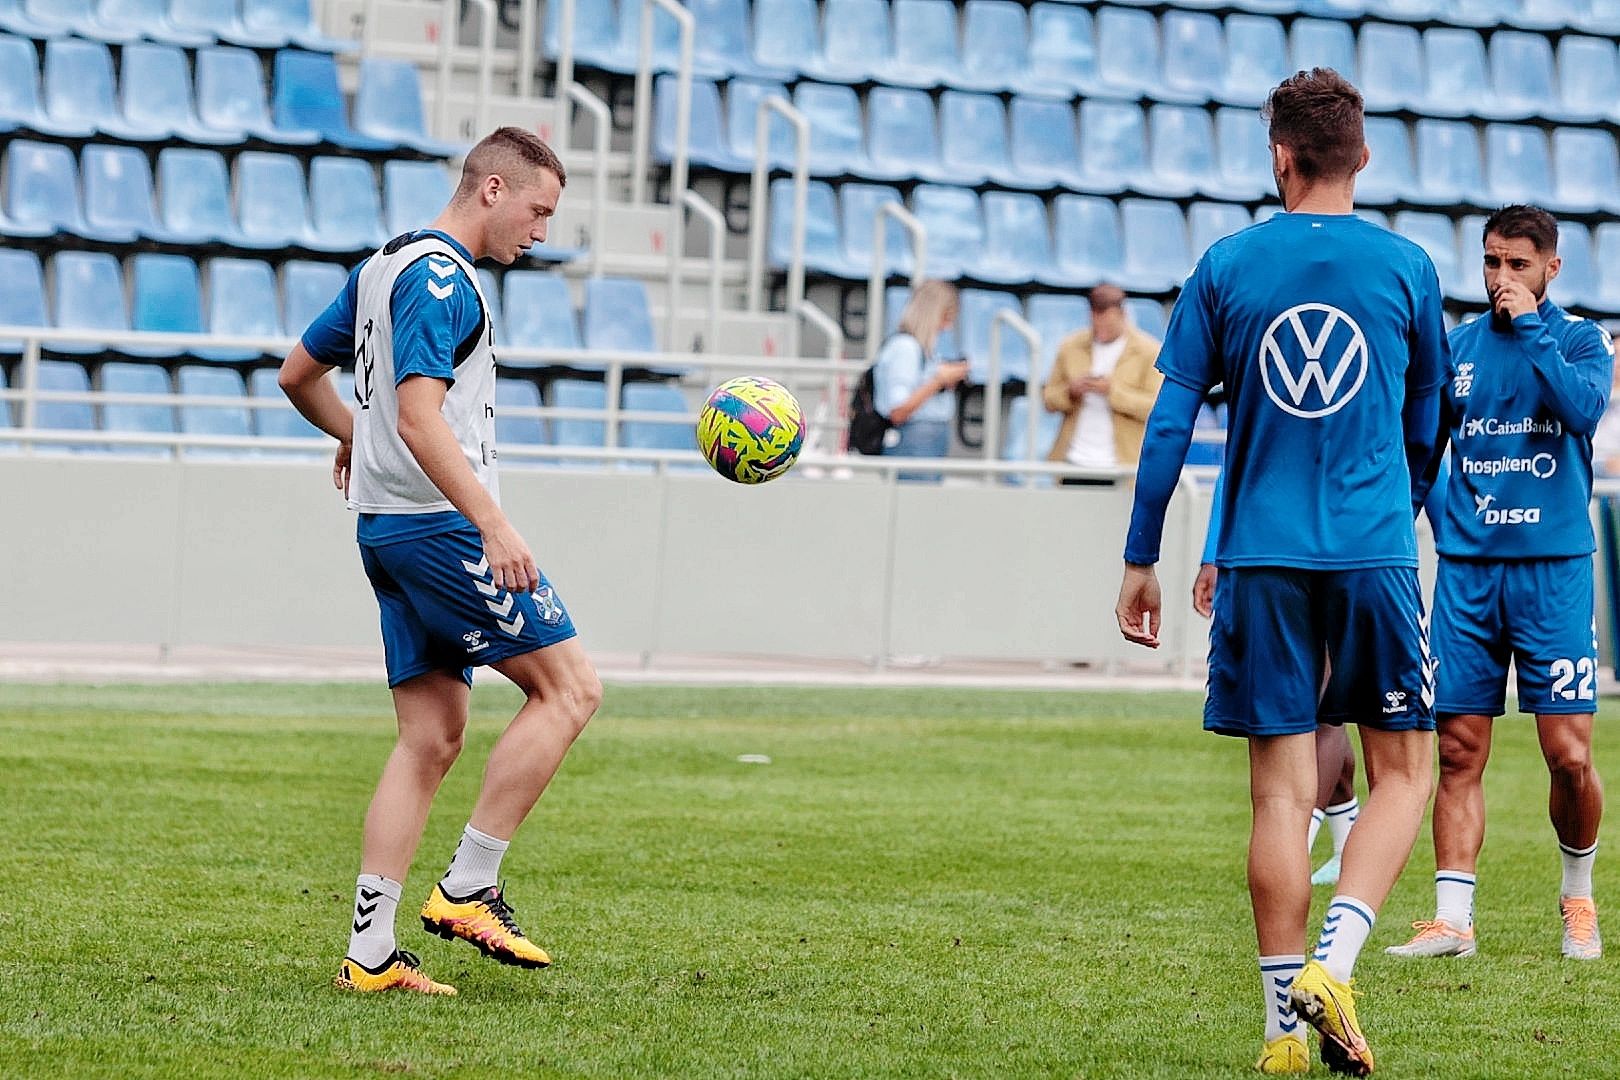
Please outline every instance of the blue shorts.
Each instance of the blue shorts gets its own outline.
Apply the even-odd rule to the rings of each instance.
[[[552,645],[577,635],[564,605],[543,573],[534,593],[513,593],[494,586],[484,556],[481,537],[475,528],[464,528],[378,546],[361,545],[362,562],[378,598],[389,688],[432,670],[456,670],[470,686],[473,666],[485,665]]]
[[[1434,647],[1439,664],[1436,711],[1443,714],[1503,715],[1509,658],[1516,668],[1520,711],[1537,715],[1595,713],[1598,657],[1594,612],[1594,574],[1591,556],[1537,560],[1479,561],[1440,558],[1434,597]]]
[[[1266,736],[1314,732],[1319,723],[1354,723],[1385,730],[1433,730],[1433,667],[1416,570],[1400,566],[1328,571],[1278,567],[1221,568],[1216,584],[1204,726],[1208,730],[1235,736]]]

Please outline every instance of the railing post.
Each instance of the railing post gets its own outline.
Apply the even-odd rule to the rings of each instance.
[[[556,60],[554,91],[556,99],[555,140],[559,152],[569,147],[571,119],[570,103],[574,68],[574,28],[576,0],[549,0],[558,4],[558,56]],[[532,4],[534,0],[525,0]]]
[[[474,112],[474,131],[469,141],[476,142],[488,134],[490,101],[493,93],[493,65],[495,50],[495,34],[497,11],[494,0],[467,0],[480,10],[480,28],[477,95]]]
[[[761,100],[756,113],[753,170],[751,184],[747,310],[758,313],[763,309],[763,280],[769,211],[767,181],[769,166],[769,136],[770,114],[775,112],[792,125],[795,132],[795,149],[793,171],[793,226],[786,307],[791,314],[804,291],[804,260],[803,256],[807,197],[810,126],[807,118],[783,98],[774,95]]]
[[[681,37],[679,65],[677,69],[677,124],[674,153],[671,165],[671,203],[678,207],[679,193],[686,186],[690,112],[690,90],[695,17],[675,0],[643,0],[640,27],[640,40],[635,88],[632,131],[631,202],[636,205],[645,204],[649,153],[653,54],[653,33],[655,8],[661,8],[677,21]]]
[[[684,207],[699,215],[708,226],[710,280],[706,322],[708,339],[707,350],[711,352],[718,350],[720,318],[725,220],[716,208],[695,191],[687,190],[681,196]],[[673,303],[668,313],[667,335],[673,344],[676,333],[677,308]],[[676,283],[672,275],[671,292],[675,291]]]
[[[523,99],[535,98],[536,41],[543,28],[536,25],[537,11],[537,0],[521,0],[519,5],[516,84],[516,96]]]
[[[592,114],[594,126],[593,137],[593,192],[590,255],[590,277],[602,277],[602,270],[606,208],[606,190],[608,179],[608,143],[611,132],[611,122],[609,108],[599,97],[581,85],[571,83],[568,88],[567,97]],[[568,101],[564,101],[564,109],[568,108]]]
[[[995,460],[999,453],[1000,418],[1002,394],[1002,326],[1009,326],[1023,338],[1030,352],[1032,368],[1036,358],[1040,356],[1040,335],[1023,317],[1010,309],[1004,308],[995,311],[990,328],[990,367],[986,389],[985,456],[987,460]],[[1028,461],[1036,460],[1038,440],[1034,398],[1030,386],[1026,381],[1027,415],[1025,456]],[[1034,474],[1026,474],[1028,483],[1033,484]]]
[[[875,360],[884,338],[884,288],[887,278],[886,239],[887,235],[886,218],[893,215],[907,231],[912,241],[913,264],[911,281],[914,288],[922,279],[927,257],[927,228],[898,202],[880,203],[874,216],[873,259],[868,284],[866,348],[868,360]]]

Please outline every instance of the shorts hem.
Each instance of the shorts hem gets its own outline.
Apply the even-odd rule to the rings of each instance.
[[[1436,716],[1483,715],[1494,719],[1505,715],[1508,711],[1504,702],[1491,706],[1482,707],[1476,706],[1453,706],[1449,704],[1437,703],[1434,709]]]
[[[566,631],[540,640],[536,643],[524,641],[514,641],[508,646],[500,649],[492,648],[468,658],[468,664],[476,667],[487,666],[513,657],[535,652],[577,637],[578,633],[576,628],[571,627]]]
[[[391,690],[408,681],[422,675],[437,671],[452,672],[470,685],[467,675],[468,664],[443,664],[419,663],[399,673],[389,672],[387,679],[387,687]]]
[[[1560,703],[1556,708],[1538,709],[1520,704],[1517,711],[1520,715],[1548,716],[1559,715],[1588,715],[1597,713],[1598,707],[1596,702],[1578,702],[1576,703]]]
[[[1320,717],[1318,722],[1339,726],[1353,724],[1360,728],[1393,732],[1408,731],[1434,731],[1436,726],[1436,720],[1434,714],[1394,718],[1360,719],[1348,714],[1334,714]]]
[[[1228,720],[1205,719],[1204,730],[1220,735],[1239,738],[1256,737],[1266,737],[1314,733],[1317,725],[1313,720],[1308,726],[1271,726],[1264,728],[1227,721]]]

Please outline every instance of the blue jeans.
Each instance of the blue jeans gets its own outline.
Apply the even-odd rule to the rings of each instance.
[[[896,429],[900,436],[899,442],[893,446],[885,448],[884,456],[907,457],[945,457],[950,441],[950,421],[935,421],[910,421]],[[937,472],[902,471],[898,473],[898,480],[917,482],[938,482],[942,475]]]

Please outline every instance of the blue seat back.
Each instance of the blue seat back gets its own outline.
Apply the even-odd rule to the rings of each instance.
[[[303,171],[297,160],[289,155],[250,151],[240,155],[236,162],[237,204],[241,231],[251,238],[265,242],[289,244],[302,242],[308,233],[309,214]]]
[[[939,147],[933,102],[925,91],[880,86],[872,90],[868,98],[868,144],[870,157],[877,165],[918,173],[936,167],[939,161]]]
[[[38,401],[35,410],[35,426],[40,429],[55,430],[92,431],[96,429],[94,408],[90,403]],[[83,366],[73,361],[42,359],[38,364],[38,390],[87,394],[91,390],[88,374]]]
[[[68,251],[57,254],[52,260],[53,323],[60,328],[128,331],[130,324],[121,266],[113,255],[102,252],[84,252]]]
[[[53,120],[67,124],[95,127],[106,118],[118,116],[114,95],[113,65],[108,47],[100,43],[65,37],[46,41],[44,65],[44,88],[47,112]]]
[[[397,236],[421,227],[435,219],[448,203],[455,187],[444,164],[432,161],[389,160],[383,165],[384,230],[391,236]]]
[[[1546,193],[1554,188],[1550,155],[1546,135],[1542,130],[1528,125],[1489,124],[1486,130],[1485,160],[1487,164],[1490,196],[1499,204],[1520,203],[1535,203],[1546,198]]]
[[[1163,38],[1164,68],[1164,85],[1175,91],[1208,100],[1220,94],[1224,88],[1227,54],[1224,29],[1220,19],[1209,13],[1171,9],[1161,17],[1160,27]]]
[[[989,175],[1010,169],[1006,114],[998,96],[947,90],[940,97],[941,155],[946,169],[971,175],[978,173]]]
[[[1359,38],[1359,65],[1362,80],[1359,84],[1369,108],[1398,107],[1421,99],[1426,84],[1421,41],[1418,31],[1412,27],[1370,22],[1362,28]]]
[[[296,49],[282,49],[275,54],[272,114],[276,126],[294,129],[310,129],[326,135],[346,135],[350,130],[335,60],[330,54],[309,52]]]
[[[236,258],[214,258],[208,265],[208,330],[215,334],[237,336],[279,337],[284,334],[274,272],[269,263],[260,260]]]
[[[1608,311],[1620,310],[1620,223],[1606,222],[1597,227],[1594,237],[1594,257],[1598,270],[1598,292],[1595,306]]]
[[[1274,190],[1268,130],[1258,111],[1235,108],[1221,108],[1216,115],[1217,149],[1219,175],[1224,182],[1250,187],[1262,191]]]
[[[860,160],[864,156],[862,123],[859,100],[853,88],[848,86],[810,83],[802,83],[794,90],[793,103],[810,121],[810,154],[812,171],[842,171],[844,164]]]
[[[224,130],[268,129],[272,123],[265,87],[263,70],[257,55],[248,49],[231,47],[210,47],[197,50],[196,58],[197,113],[204,124]]]
[[[1501,30],[1492,35],[1490,42],[1491,81],[1498,100],[1505,105],[1520,108],[1528,114],[1535,114],[1558,102],[1558,92],[1552,46],[1545,35],[1508,30]],[[1609,51],[1609,68],[1613,67],[1611,47]]]
[[[1030,60],[1027,19],[1023,5],[1009,0],[968,0],[965,9],[962,56],[962,71],[976,83],[997,88],[1015,88],[1029,69]]]
[[[996,312],[1005,309],[1022,316],[1022,307],[1016,296],[1007,292],[979,289],[962,289],[960,293],[960,307],[958,329],[963,355],[969,362],[971,380],[986,383],[990,375],[991,345],[991,327]],[[1000,379],[1027,379],[1030,366],[1030,358],[1027,345],[1023,338],[1008,326],[1000,331]]]
[[[265,437],[290,438],[308,438],[322,436],[322,432],[299,414],[287,401],[277,382],[278,372],[272,368],[259,368],[252,371],[249,378],[250,393],[255,399],[277,400],[287,407],[281,408],[260,408],[252,410],[252,422],[256,434]],[[345,404],[350,402],[350,398],[344,398]]]
[[[1465,106],[1471,100],[1490,95],[1491,82],[1488,70],[1483,40],[1478,32],[1468,29],[1443,27],[1425,30],[1423,38],[1427,98],[1431,103],[1451,109]]]
[[[1074,293],[1039,293],[1030,297],[1026,305],[1026,319],[1041,336],[1042,352],[1038,369],[1032,372],[1031,383],[1043,385],[1052,368],[1059,345],[1071,334],[1090,326],[1090,310],[1088,300]]]
[[[583,316],[583,341],[587,349],[620,352],[651,352],[657,349],[645,287],[641,280],[603,276],[586,280]]]
[[[100,389],[107,393],[152,395],[166,397],[172,393],[168,373],[157,364],[113,361],[102,365],[99,374]],[[101,405],[103,430],[169,434],[176,430],[174,408],[165,402],[146,403],[108,403]],[[163,448],[143,448],[158,454],[167,453]],[[120,453],[140,449],[134,447],[120,447]]]
[[[603,382],[568,379],[558,379],[551,382],[548,393],[549,403],[553,408],[602,410],[606,405],[605,388]],[[606,443],[604,420],[554,417],[550,423],[552,437],[556,445],[567,446],[600,447]]]
[[[1099,73],[1101,79],[1111,87],[1131,91],[1147,92],[1162,81],[1158,24],[1152,14],[1145,10],[1104,7],[1095,16]]]
[[[386,239],[382,225],[377,178],[370,163],[360,158],[316,157],[310,165],[310,201],[315,234],[330,245],[343,245],[357,250],[378,248]]]
[[[200,435],[247,436],[252,433],[247,408],[243,405],[185,405],[180,407],[180,424],[182,433]],[[241,374],[229,368],[182,365],[178,371],[178,388],[181,395],[245,398],[244,380]]]
[[[1339,20],[1311,18],[1295,20],[1290,31],[1292,70],[1309,70],[1315,67],[1333,68],[1353,83],[1359,85],[1359,67],[1357,62],[1355,33],[1350,24]]]
[[[6,282],[7,287],[0,291],[0,325],[43,327],[49,325],[45,297],[43,271],[38,255],[31,251],[0,247],[0,279]],[[0,354],[14,355],[22,353],[23,342],[16,339],[0,339]]]
[[[1473,126],[1465,121],[1450,121],[1423,119],[1416,126],[1419,186],[1427,193],[1437,198],[1460,200],[1469,196],[1482,197],[1485,188],[1478,136]]]
[[[34,43],[29,39],[8,34],[0,34],[0,119],[25,121],[43,116],[40,101],[38,66]]]
[[[86,221],[93,228],[127,229],[139,232],[151,231],[155,225],[152,180],[146,154],[133,147],[104,144],[89,144],[84,149],[82,161]]]
[[[575,51],[577,56],[595,59],[611,55],[617,51],[619,38],[617,6],[613,0],[576,0],[573,26]],[[546,4],[545,9],[544,46],[548,56],[555,57],[560,54],[560,4]]]
[[[727,151],[722,134],[722,109],[718,88],[712,80],[693,78],[690,88],[689,137],[688,144],[691,160],[699,164],[713,164],[726,159]],[[655,82],[653,149],[658,160],[667,162],[673,158],[676,144],[678,95],[676,76],[662,73]]]
[[[511,415],[511,409],[537,409],[541,407],[539,388],[531,379],[499,376],[497,380],[495,402],[496,407],[495,434],[497,446],[518,445],[539,445],[549,442],[543,417]]]
[[[18,139],[10,142],[6,149],[6,179],[8,211],[11,217],[23,223],[68,230],[82,229],[77,164],[69,147]]]
[[[1052,267],[1052,251],[1048,219],[1043,201],[1033,194],[990,191],[980,197],[985,223],[985,253],[994,261],[1023,266],[1032,279]]]
[[[1118,212],[1113,201],[1099,196],[1063,194],[1054,201],[1054,246],[1060,265],[1072,273],[1097,281],[1116,275],[1123,269],[1124,251]]]
[[[216,151],[172,146],[160,152],[158,160],[158,194],[162,222],[170,229],[223,240],[232,234],[236,227],[231,208],[228,173],[223,157]]]
[[[567,282],[560,274],[551,271],[511,270],[505,276],[503,306],[508,315],[507,328],[508,340],[515,346],[538,348],[579,349],[581,344],[573,303]]]
[[[1214,242],[1248,227],[1252,222],[1250,215],[1243,207],[1229,203],[1199,202],[1190,204],[1187,214],[1187,224],[1189,239],[1189,250],[1196,261]]]
[[[359,85],[354,104],[354,127],[361,132],[379,138],[408,142],[426,136],[421,88],[417,68],[413,62],[369,56],[361,61]]]
[[[634,382],[623,385],[621,400],[624,410],[670,413],[672,417],[679,417],[681,422],[667,422],[628,420],[621,423],[621,444],[635,449],[696,450],[695,418],[679,387],[665,383]]]
[[[891,8],[893,21],[895,58],[906,70],[908,80],[925,81],[931,76],[935,82],[941,82],[961,68],[962,63],[958,41],[957,8],[950,0],[893,0]]]
[[[807,184],[804,247],[806,263],[824,269],[832,269],[841,265],[841,248],[836,200],[831,186],[821,181],[811,181]],[[791,179],[777,178],[770,185],[769,259],[774,266],[787,266],[792,258],[793,187]]]
[[[1199,182],[1214,176],[1216,171],[1216,154],[1212,118],[1206,110],[1194,107],[1160,104],[1151,107],[1149,118],[1151,133],[1150,161],[1153,172],[1161,179]]]
[[[820,51],[820,46],[815,0],[753,0],[753,55],[760,63],[789,70],[799,70]]]
[[[196,121],[192,100],[192,76],[183,52],[177,46],[131,42],[121,48],[120,97],[124,116],[130,121],[150,129],[180,131]]]
[[[793,98],[781,83],[735,78],[726,84],[726,141],[733,156],[752,164],[754,155],[755,135],[760,102],[773,96],[790,103]],[[790,166],[794,158],[796,140],[789,123],[773,112],[768,120],[767,159],[772,166]]]
[[[971,189],[933,184],[920,184],[913,190],[911,210],[925,228],[928,239],[928,276],[954,276],[951,268],[958,266],[965,255],[980,250],[984,244],[984,228],[978,196]]]
[[[822,55],[825,61],[840,68],[877,77],[894,56],[888,4],[883,0],[826,0],[822,15]]]
[[[1099,78],[1095,30],[1091,13],[1085,8],[1065,3],[1043,1],[1030,8],[1030,70],[1034,76],[1059,86],[1080,89],[1094,85]]]
[[[686,9],[695,17],[694,40],[694,59],[698,64],[729,71],[750,56],[751,40],[747,0],[685,0]]]
[[[1063,175],[1072,170],[1078,158],[1075,113],[1069,102],[1021,95],[1013,98],[1010,113],[1011,139],[1011,158],[1014,168],[1024,173]]]
[[[292,38],[312,34],[316,29],[309,0],[246,0],[242,6],[242,21],[245,28],[251,32],[270,35],[281,34]]]
[[[1554,171],[1558,200],[1564,204],[1595,209],[1620,207],[1620,170],[1614,137],[1606,131],[1595,128],[1561,127],[1553,132]]]
[[[1369,117],[1364,124],[1364,136],[1371,155],[1369,163],[1358,179],[1358,194],[1363,193],[1372,201],[1383,201],[1400,198],[1416,189],[1416,181],[1407,126],[1402,120],[1386,117]]]
[[[1164,305],[1158,301],[1146,298],[1134,297],[1126,300],[1126,310],[1132,324],[1155,339],[1162,341],[1165,335],[1167,320]]]
[[[1169,201],[1128,198],[1121,202],[1121,220],[1125,238],[1126,270],[1133,275],[1148,275],[1158,278],[1168,285],[1180,282],[1192,269],[1192,258],[1189,252],[1185,218],[1177,205]]]
[[[1605,116],[1620,96],[1620,66],[1617,62],[1616,47],[1613,42],[1599,38],[1569,35],[1559,41],[1557,53],[1558,101],[1566,108],[1596,116]]]
[[[855,183],[848,183],[839,188],[838,198],[843,248],[846,261],[860,274],[868,274],[873,256],[874,219],[880,205],[891,203],[898,204],[902,202],[899,192],[892,186]],[[910,236],[898,220],[891,216],[886,219],[885,234],[885,269],[890,274],[908,274],[912,265]]]
[[[329,263],[292,260],[283,265],[282,272],[283,310],[286,329],[291,336],[301,336],[307,328],[332,302],[345,287],[348,274],[342,267]]]
[[[210,32],[220,36],[228,37],[243,30],[239,14],[240,4],[233,0],[172,0],[168,16],[174,24],[184,29]]]
[[[196,263],[188,256],[141,253],[131,259],[133,328],[137,330],[168,333],[199,333],[203,331],[200,275]],[[164,346],[164,352],[177,355],[184,350]]]
[[[1271,89],[1292,73],[1285,29],[1278,19],[1264,15],[1237,13],[1227,17],[1225,28],[1227,44],[1224,86],[1228,99],[1258,106],[1265,100]]]
[[[1598,271],[1593,259],[1592,240],[1588,227],[1581,222],[1560,222],[1558,252],[1563,267],[1551,290],[1558,302],[1566,306],[1593,307],[1600,292]]]
[[[1135,104],[1089,99],[1082,102],[1079,112],[1081,161],[1088,175],[1116,180],[1122,183],[1143,172],[1147,165],[1145,124],[1142,110]]]

